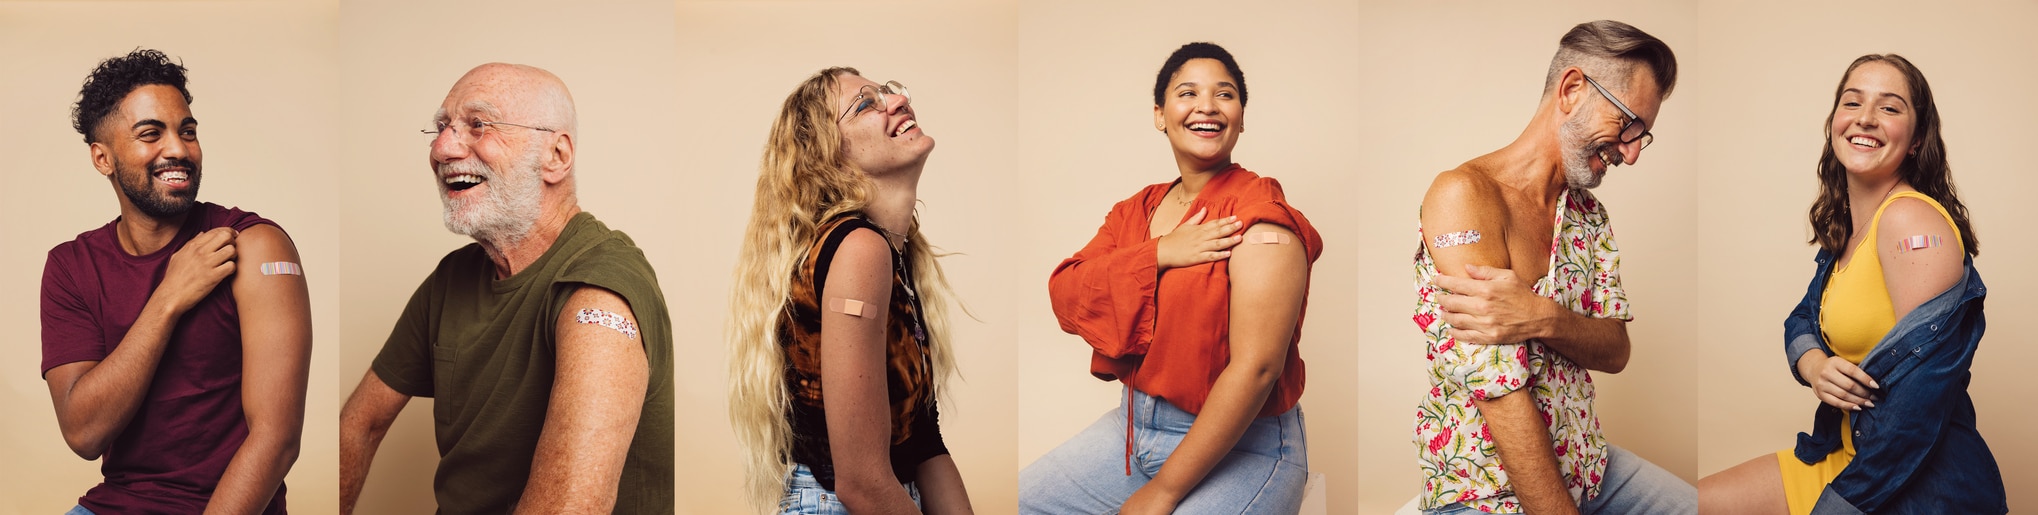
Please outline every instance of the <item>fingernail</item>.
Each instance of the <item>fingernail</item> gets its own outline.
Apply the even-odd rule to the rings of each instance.
[[[1874,408],[1875,404],[1871,401],[1868,401],[1864,403],[1864,405],[1869,408]]]
[[[1869,386],[1872,388],[1879,389],[1879,385],[1878,383],[1871,379],[1869,382]]]
[[[1851,410],[1854,411],[1860,411],[1862,406],[1858,405],[1854,405]]]

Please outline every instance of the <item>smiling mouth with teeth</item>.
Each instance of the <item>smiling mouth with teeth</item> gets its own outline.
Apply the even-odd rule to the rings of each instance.
[[[157,173],[155,176],[158,180],[171,183],[181,183],[189,180],[189,176],[188,172],[174,171],[166,171]]]
[[[462,191],[483,183],[485,181],[481,176],[475,175],[452,175],[444,178],[443,181],[448,191]]]
[[[910,119],[902,123],[893,131],[892,136],[896,137],[917,126],[917,121]]]
[[[1215,122],[1199,122],[1188,124],[1188,130],[1195,132],[1218,132],[1223,129],[1223,125]]]
[[[1847,140],[1852,144],[1872,148],[1879,148],[1882,144],[1872,138],[1864,136],[1855,136]]]

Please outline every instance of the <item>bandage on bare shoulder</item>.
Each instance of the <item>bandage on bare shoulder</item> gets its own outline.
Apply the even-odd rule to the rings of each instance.
[[[1899,239],[1896,248],[1901,253],[1928,248],[1943,246],[1943,237],[1936,235],[1915,235]]]
[[[1438,235],[1433,238],[1432,246],[1436,248],[1446,248],[1474,243],[1481,241],[1481,235],[1479,231],[1475,230],[1466,230]]]
[[[859,300],[843,298],[828,298],[826,308],[830,311],[857,317],[868,317],[875,315],[868,303]]]
[[[615,330],[627,337],[634,340],[638,337],[639,333],[638,327],[624,315],[600,309],[588,308],[577,312],[575,319],[579,323],[597,325]]]
[[[1255,244],[1286,244],[1291,242],[1292,240],[1288,235],[1275,232],[1261,232],[1246,235],[1245,242]]]
[[[295,275],[300,276],[304,275],[302,268],[299,264],[291,262],[269,262],[259,264],[260,273],[263,275]]]

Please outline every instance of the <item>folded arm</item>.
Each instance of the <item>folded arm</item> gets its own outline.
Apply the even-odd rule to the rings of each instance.
[[[173,254],[162,281],[158,284],[141,312],[119,344],[100,361],[79,361],[51,368],[44,375],[66,444],[81,457],[88,460],[98,459],[125,428],[144,398],[174,327],[183,314],[205,298],[223,280],[234,273],[235,232],[225,227],[203,232]],[[58,313],[44,313],[45,323],[93,324],[69,292],[54,291],[46,281],[44,296],[54,296],[58,305],[72,304]]]

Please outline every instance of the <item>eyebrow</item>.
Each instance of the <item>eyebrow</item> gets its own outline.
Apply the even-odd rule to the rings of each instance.
[[[1893,97],[1903,102],[1906,107],[1910,106],[1909,101],[1901,95],[1889,92],[1882,92],[1879,96],[1889,97]],[[1850,92],[1858,94],[1867,95],[1868,93],[1857,88],[1846,88],[1842,93]]]
[[[460,109],[464,112],[479,112],[484,118],[497,119],[502,118],[501,112],[492,104],[486,101],[477,100],[470,101],[460,106]],[[435,112],[434,121],[444,121],[450,119],[446,109],[442,107]]]
[[[151,118],[138,121],[131,126],[131,129],[140,129],[144,127],[167,128],[167,124],[160,120]],[[185,125],[196,125],[197,123],[194,117],[186,117],[180,122]]]
[[[1175,85],[1174,88],[1179,89],[1185,87],[1193,87],[1199,84],[1192,81],[1185,81]],[[1237,86],[1231,82],[1225,81],[1220,81],[1216,83],[1218,87],[1223,87],[1237,89]]]

